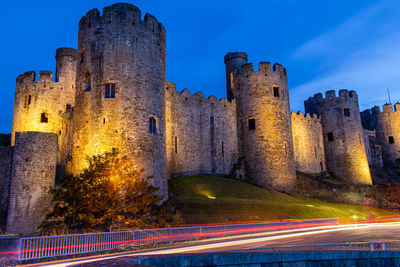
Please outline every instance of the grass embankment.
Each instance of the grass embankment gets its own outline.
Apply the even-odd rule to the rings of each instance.
[[[303,197],[296,197],[275,191],[263,189],[237,180],[219,177],[199,176],[190,176],[172,179],[169,184],[169,190],[176,196],[169,200],[176,208],[182,212],[185,224],[199,224],[220,223],[246,221],[265,221],[270,220],[293,219],[332,218],[339,218],[343,220],[363,220],[367,219],[399,216],[400,215],[386,210],[366,206],[332,203],[311,198]]]

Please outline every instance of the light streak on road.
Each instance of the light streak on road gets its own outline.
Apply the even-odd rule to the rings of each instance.
[[[400,223],[390,222],[392,223],[378,223],[374,224],[370,223],[360,224],[353,224],[329,226],[322,226],[304,229],[277,231],[274,233],[266,233],[268,234],[276,234],[271,236],[264,236],[267,234],[265,233],[253,234],[240,236],[241,240],[234,240],[224,241],[216,240],[212,241],[217,243],[197,244],[183,247],[158,249],[147,251],[118,254],[103,256],[97,256],[82,258],[78,260],[76,259],[70,259],[56,262],[28,265],[24,266],[55,266],[59,267],[64,266],[70,266],[74,264],[79,264],[112,259],[129,256],[140,256],[161,255],[185,253],[198,253],[206,250],[208,254],[213,251],[217,251],[227,247],[232,247],[265,242],[283,239],[291,239],[291,241],[305,239],[307,238],[300,238],[310,236],[335,232],[347,231],[352,230],[356,231],[364,229],[368,229],[372,230],[375,228],[393,228],[395,227],[400,228]],[[306,231],[304,232],[298,232],[300,231]]]

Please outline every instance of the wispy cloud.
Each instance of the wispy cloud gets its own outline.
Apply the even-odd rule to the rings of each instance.
[[[399,24],[396,11],[400,11],[400,6],[389,0],[389,4],[381,2],[359,13],[332,30],[306,42],[292,54],[292,61],[313,61],[318,62],[314,66],[318,71],[317,75],[308,81],[292,88],[291,95],[292,99],[303,99],[318,92],[333,89],[337,90],[342,88],[353,89],[358,92],[361,109],[368,108],[374,105],[380,105],[387,102],[386,88],[391,88],[392,100],[400,100],[400,39]],[[302,103],[292,103],[293,110],[302,109]]]

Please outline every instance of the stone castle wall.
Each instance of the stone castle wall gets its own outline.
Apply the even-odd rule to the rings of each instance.
[[[165,28],[151,15],[147,13],[142,21],[140,9],[130,4],[116,4],[104,8],[102,14],[96,9],[89,11],[80,21],[79,25],[78,48],[80,53],[77,71],[75,112],[74,121],[74,140],[72,160],[72,169],[76,173],[83,169],[87,164],[86,157],[106,152],[115,149],[119,150],[122,155],[126,155],[134,164],[145,170],[145,175],[153,176],[153,184],[160,188],[160,194],[167,196],[166,146],[165,105],[166,55]],[[115,86],[115,96],[106,96],[106,87]],[[155,121],[156,129],[153,133],[149,128],[150,121]]]
[[[13,147],[9,146],[5,147],[0,146],[0,213],[4,214],[7,210],[8,197],[11,174],[12,159]]]
[[[369,120],[373,122],[373,126],[376,130],[376,136],[378,141],[382,148],[382,153],[383,161],[384,165],[391,166],[399,166],[400,162],[400,104],[390,105],[392,104],[388,104],[383,106],[383,111],[381,112],[379,107],[375,107],[371,110]],[[363,120],[366,120],[365,116]]]
[[[363,129],[364,135],[364,140],[366,153],[369,165],[375,166],[378,167],[382,167],[383,165],[382,151],[380,143],[378,141],[375,130],[371,130]]]
[[[307,173],[316,174],[326,171],[325,162],[325,157],[323,139],[323,133],[322,129],[321,118],[316,115],[311,115],[308,113],[304,116],[301,111],[300,113],[291,112],[291,118],[293,139],[295,160],[296,164],[296,170]]]
[[[357,95],[355,91],[340,90],[337,98],[334,91],[327,91],[324,99],[320,93],[305,101],[305,109],[307,113],[318,114],[321,118],[323,133],[327,170],[337,176],[351,183],[372,184],[368,162],[365,149],[363,132],[362,128]]]
[[[17,132],[15,135],[10,186],[10,190],[6,231],[8,233],[33,233],[42,221],[52,205],[52,197],[50,190],[54,187],[55,181],[57,150],[57,134],[53,133],[31,132]]]
[[[230,173],[238,155],[237,146],[236,117],[236,106],[235,101],[229,102],[225,97],[218,101],[213,95],[206,99],[200,92],[193,95],[186,89],[181,92],[177,92],[174,83],[168,83],[166,93],[166,117],[167,157],[167,167],[169,175],[200,174],[226,175]]]
[[[244,158],[246,179],[251,182],[265,188],[273,188],[282,191],[291,191],[295,183],[296,178],[293,146],[291,121],[289,107],[289,98],[286,71],[281,65],[275,64],[271,70],[271,63],[260,63],[258,72],[253,70],[253,64],[248,64],[242,65],[240,74],[236,69],[233,71],[234,91],[237,108],[237,119],[239,150],[239,155]]]
[[[72,112],[75,101],[74,98],[75,87],[76,60],[75,49],[69,48],[61,48],[56,51],[57,67],[57,74],[56,81],[53,81],[53,73],[49,71],[40,71],[38,80],[35,79],[35,72],[31,71],[25,73],[18,76],[16,83],[15,101],[14,108],[11,141],[11,146],[15,145],[15,132],[33,131],[55,133],[59,135],[58,144],[59,149],[57,159],[57,163],[62,166],[65,166],[67,158],[71,151],[72,138],[71,133]]]

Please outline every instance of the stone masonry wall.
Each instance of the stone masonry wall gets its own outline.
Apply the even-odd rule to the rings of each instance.
[[[388,104],[383,106],[383,112],[380,111],[379,107],[372,108],[372,112],[373,120],[375,123],[376,133],[378,141],[382,148],[383,163],[387,166],[400,166],[400,104],[394,104],[394,111],[392,104]]]
[[[337,98],[334,91],[327,91],[324,99],[320,93],[305,101],[305,109],[307,113],[318,114],[321,118],[324,142],[327,170],[334,175],[352,183],[359,184],[372,184],[370,172],[364,144],[364,139],[358,103],[358,99],[356,91],[340,90]]]
[[[8,147],[1,147],[0,145],[0,213],[4,213],[6,212],[8,200],[9,186],[11,175],[12,158],[13,148],[13,147],[6,146]]]
[[[141,20],[141,11],[136,7],[130,4],[119,3],[104,8],[102,14],[96,9],[89,11],[80,21],[79,25],[78,48],[80,53],[77,71],[76,90],[76,102],[75,106],[72,168],[75,174],[87,166],[86,157],[117,149],[122,155],[126,155],[134,164],[145,171],[144,175],[153,176],[153,184],[160,188],[160,194],[167,196],[166,147],[165,106],[166,52],[165,29],[152,15],[147,14]],[[115,97],[106,97],[105,88],[110,85],[115,86]],[[155,120],[157,129],[154,133],[149,130],[150,120]]]
[[[372,130],[363,129],[364,137],[365,148],[369,165],[372,165],[378,167],[382,167],[383,165],[382,152],[381,146],[378,141],[377,139],[376,132],[375,130],[370,131]]]
[[[53,133],[31,132],[17,132],[15,135],[15,142],[13,156],[13,160],[10,187],[9,203],[6,230],[7,233],[18,233],[29,234],[34,232],[49,210],[52,204],[52,196],[50,191],[54,186],[55,180],[57,149],[57,134]]]
[[[258,72],[253,70],[253,65],[249,64],[243,65],[240,73],[235,69],[233,72],[234,90],[237,108],[237,118],[239,142],[239,153],[240,157],[244,157],[246,179],[250,182],[265,188],[272,188],[282,191],[290,192],[295,184],[296,178],[290,113],[288,88],[286,70],[280,64],[275,64],[271,70],[271,63],[260,63]]]
[[[193,95],[186,89],[181,92],[177,92],[174,83],[168,83],[166,93],[166,127],[167,147],[167,168],[169,175],[211,174],[216,175],[226,175],[230,173],[238,155],[237,146],[236,117],[236,106],[235,101],[229,102],[225,97],[218,101],[213,95],[206,99],[200,92]]]
[[[307,173],[314,174],[320,173],[326,170],[325,163],[325,159],[323,139],[321,119],[316,115],[310,115],[308,112],[305,117],[301,112],[297,113],[293,112],[291,114],[292,129],[296,170]]]

